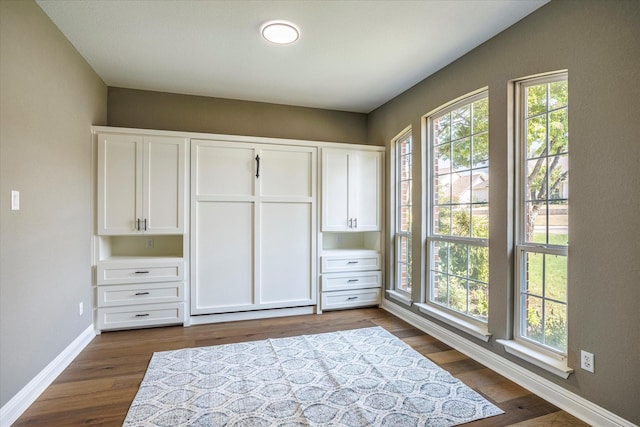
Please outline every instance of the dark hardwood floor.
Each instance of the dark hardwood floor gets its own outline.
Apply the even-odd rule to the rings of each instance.
[[[323,314],[194,326],[188,328],[170,327],[126,331],[106,332],[96,337],[73,362],[13,425],[18,426],[79,426],[88,425],[121,426],[154,352],[191,347],[207,346],[237,342],[328,332],[374,326],[382,326],[504,410],[506,414],[465,424],[472,427],[525,426],[586,426],[586,424],[441,342],[380,309],[372,308],[331,312]]]

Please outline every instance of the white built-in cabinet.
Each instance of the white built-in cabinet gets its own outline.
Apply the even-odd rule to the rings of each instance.
[[[187,167],[188,138],[145,131],[95,127],[97,157],[97,203],[96,233],[94,240],[95,313],[97,331],[136,328],[185,323],[186,315],[185,301],[187,260],[185,256],[188,240],[186,223]]]
[[[322,231],[381,231],[381,220],[382,206],[381,202],[382,190],[382,152],[378,151],[351,149],[326,148],[322,149]]]
[[[383,254],[382,210],[383,148],[318,142],[103,127],[92,128],[96,153],[96,228],[93,253],[96,327],[98,331],[178,324],[186,325],[237,319],[308,313],[379,304],[381,299]]]
[[[146,136],[138,134],[129,134],[99,133],[97,146],[98,156],[97,170],[98,174],[97,204],[98,218],[97,228],[100,235],[147,234],[180,234],[184,233],[185,192],[186,188],[185,157],[188,139],[174,136]]]
[[[321,287],[320,298],[320,310],[342,309],[374,305],[378,305],[381,300],[382,284],[382,205],[383,153],[382,149],[353,147],[348,149],[336,148],[322,148],[321,167],[322,204],[320,268]]]
[[[309,306],[317,303],[316,241],[317,235],[316,212],[317,194],[317,147],[228,141],[198,140],[192,139],[191,147],[191,315],[198,315],[237,312],[278,308]]]

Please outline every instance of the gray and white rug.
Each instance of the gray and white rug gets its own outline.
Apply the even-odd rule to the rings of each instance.
[[[142,383],[124,422],[125,427],[160,426],[273,426],[284,427],[307,426],[451,426],[504,413],[500,409],[381,327],[368,328],[329,333],[154,353]]]

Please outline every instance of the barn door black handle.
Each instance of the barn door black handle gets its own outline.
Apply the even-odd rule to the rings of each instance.
[[[259,178],[260,170],[260,156],[258,155],[256,155],[256,158],[255,158],[257,166],[256,169],[256,178]]]

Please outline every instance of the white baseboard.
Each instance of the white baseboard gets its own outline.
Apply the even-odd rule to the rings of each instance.
[[[637,427],[636,425],[603,408],[516,364],[488,350],[437,324],[430,321],[419,315],[387,301],[383,301],[381,308],[416,327],[507,378],[565,411],[593,426],[612,427]]]
[[[234,321],[248,320],[263,319],[279,317],[303,315],[308,314],[312,314],[316,312],[316,306],[305,306],[301,307],[274,309],[269,309],[241,312],[224,313],[203,315],[191,315],[188,322],[188,326]]]
[[[0,426],[7,427],[16,421],[40,395],[93,339],[96,335],[93,324],[86,329],[49,364],[0,409]]]

